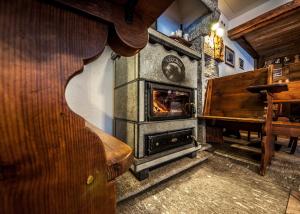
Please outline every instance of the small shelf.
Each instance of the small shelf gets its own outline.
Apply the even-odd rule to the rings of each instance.
[[[173,39],[178,42],[188,47],[191,47],[192,45],[192,43],[180,37],[176,36],[168,36],[172,39]]]
[[[194,50],[167,36],[153,29],[149,28],[148,30],[149,34],[149,41],[153,43],[157,43],[162,45],[163,46],[167,49],[173,50],[177,52],[180,55],[184,55],[189,57],[190,59],[195,60],[200,60],[201,58],[201,54],[198,52]]]

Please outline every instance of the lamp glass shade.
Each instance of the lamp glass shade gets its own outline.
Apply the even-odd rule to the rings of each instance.
[[[211,30],[214,31],[216,31],[219,27],[219,23],[217,23],[219,22],[215,23],[211,26]]]
[[[224,29],[219,27],[219,28],[216,29],[216,32],[217,36],[222,37],[224,34]]]

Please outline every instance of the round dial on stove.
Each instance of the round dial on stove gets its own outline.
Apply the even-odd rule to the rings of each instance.
[[[162,69],[163,73],[167,79],[173,82],[180,82],[184,80],[185,78],[185,69],[184,65],[181,60],[177,57],[173,55],[167,55],[162,61]]]

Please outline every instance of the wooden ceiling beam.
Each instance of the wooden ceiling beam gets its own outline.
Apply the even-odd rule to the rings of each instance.
[[[258,29],[268,25],[279,19],[286,18],[284,17],[289,16],[292,11],[300,7],[300,0],[295,0],[288,3],[278,7],[253,19],[228,31],[228,37],[233,40],[235,40],[241,37],[250,32]]]
[[[242,38],[239,38],[236,40],[241,47],[249,53],[252,57],[256,59],[259,58],[259,54],[257,52],[251,45],[244,37],[240,37]]]
[[[294,42],[289,45],[280,47],[275,49],[270,49],[266,50],[263,52],[265,60],[277,58],[287,56],[292,56],[298,54],[299,54],[300,48],[299,49],[300,39],[298,39],[298,40]]]

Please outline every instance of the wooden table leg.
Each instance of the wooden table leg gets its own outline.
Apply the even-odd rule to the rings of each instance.
[[[290,148],[292,146],[293,142],[293,137],[290,137],[290,142],[289,140],[288,148]]]
[[[293,141],[292,146],[290,153],[290,154],[294,154],[296,150],[298,142],[298,138],[297,137],[293,137]]]
[[[268,141],[270,141],[268,137],[266,136],[264,136],[262,142],[262,152],[261,156],[260,173],[261,175],[265,175],[266,169],[270,162],[272,155],[270,151],[271,151],[270,142]]]

